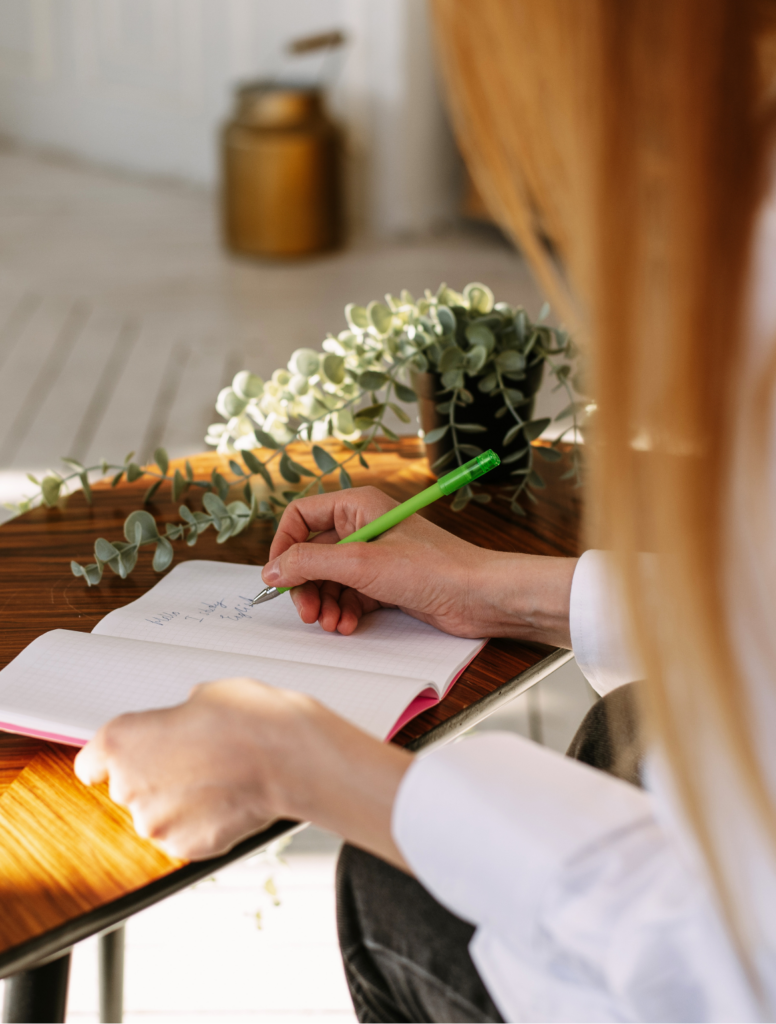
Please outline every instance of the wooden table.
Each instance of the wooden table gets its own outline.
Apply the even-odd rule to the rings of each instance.
[[[81,786],[72,771],[74,748],[0,733],[0,977],[20,972],[62,952],[89,935],[115,927],[127,917],[262,846],[294,826],[285,821],[245,841],[225,856],[190,865],[174,859],[134,833],[129,814],[109,801],[106,788]],[[151,553],[143,549],[135,572],[124,582],[107,571],[100,587],[90,588],[70,573],[69,560],[90,561],[95,538],[122,539],[122,520],[139,504],[147,479],[113,488],[97,484],[92,507],[77,493],[56,509],[38,508],[0,527],[0,668],[39,635],[54,628],[90,631],[105,614],[136,599],[159,579],[151,567]],[[452,737],[536,682],[570,657],[570,653],[534,644],[495,639],[486,646],[441,703],[409,723],[393,741],[414,749]],[[564,463],[547,465],[548,485],[541,502],[523,518],[514,517],[503,498],[453,514],[447,501],[429,506],[424,516],[485,548],[553,555],[575,555],[578,547],[579,492],[559,480]],[[370,470],[352,470],[354,485],[374,483],[401,501],[432,483],[420,442],[409,438],[382,444],[383,452],[369,455]],[[224,545],[216,545],[213,529],[202,535],[194,549],[176,543],[176,560],[202,558],[263,564],[271,537],[268,524],[257,524]],[[191,459],[197,478],[207,478],[215,465],[229,479],[228,458],[208,453]],[[166,484],[150,508],[162,520],[179,518]],[[301,449],[295,457],[303,463],[309,458]],[[191,502],[198,509],[201,492],[197,491]]]

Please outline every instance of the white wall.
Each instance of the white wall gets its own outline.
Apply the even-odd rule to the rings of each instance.
[[[428,231],[450,220],[456,211],[459,166],[437,90],[425,0],[0,0],[0,135],[132,171],[172,176],[211,186],[217,179],[217,131],[230,109],[234,83],[273,73],[310,72],[311,59],[296,70],[281,54],[289,38],[331,28],[344,28],[351,40],[331,106],[348,129],[350,194],[354,222],[379,236]]]

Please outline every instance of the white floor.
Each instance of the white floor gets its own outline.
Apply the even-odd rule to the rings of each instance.
[[[217,391],[243,366],[266,377],[299,346],[317,347],[327,332],[340,330],[347,301],[365,302],[405,287],[416,293],[443,280],[459,288],[472,279],[486,281],[500,297],[537,312],[542,300],[520,258],[494,234],[477,230],[389,244],[360,243],[338,254],[296,263],[273,263],[229,258],[220,249],[213,196],[196,189],[133,179],[0,147],[0,503],[17,500],[27,489],[26,472],[57,467],[60,454],[94,462],[102,456],[119,460],[133,448],[142,459],[163,443],[174,456],[200,450]],[[309,829],[284,852],[285,864],[271,865],[266,857],[244,862],[130,920],[126,968],[126,1019],[147,1021],[354,1020],[337,950],[332,882],[337,840]],[[572,662],[476,729],[507,728],[564,751],[591,700],[591,690]],[[97,1021],[96,943],[93,939],[75,950],[68,1015],[72,1021]],[[557,408],[558,396],[541,395],[539,413]],[[278,887],[279,907],[263,887],[269,876]]]

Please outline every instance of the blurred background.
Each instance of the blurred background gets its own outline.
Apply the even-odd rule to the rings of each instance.
[[[217,393],[243,367],[266,378],[300,346],[318,348],[326,333],[344,329],[343,307],[407,289],[416,295],[445,281],[457,290],[473,279],[490,285],[498,299],[522,305],[535,317],[543,300],[518,252],[496,227],[468,181],[446,116],[426,0],[0,0],[0,503],[17,501],[31,489],[25,474],[58,468],[60,454],[91,463],[135,450],[141,462],[161,443],[173,457],[201,450]],[[133,919],[128,930],[126,1020],[354,1020],[339,962],[332,911],[336,838],[309,830],[287,848],[283,865],[270,858],[247,862]],[[241,251],[224,227],[224,126],[235,118],[238,88],[258,80],[322,90],[326,123],[334,131],[341,200],[337,244],[293,256]],[[485,725],[512,729],[563,750],[592,697],[573,661]],[[96,945],[86,942],[75,954],[68,1020],[97,1020]],[[545,388],[538,398],[537,416],[550,414],[565,401]],[[328,36],[323,46],[292,44]],[[251,120],[253,108],[243,103],[241,118]]]

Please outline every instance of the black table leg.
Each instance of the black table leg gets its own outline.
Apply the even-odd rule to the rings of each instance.
[[[6,979],[6,985],[3,1006],[3,1024],[59,1024],[65,1020],[71,954],[68,952],[39,966],[28,969]]]
[[[117,928],[99,936],[99,977],[100,1021],[109,1024],[121,1024],[123,1017],[123,993],[125,928],[123,924]]]

